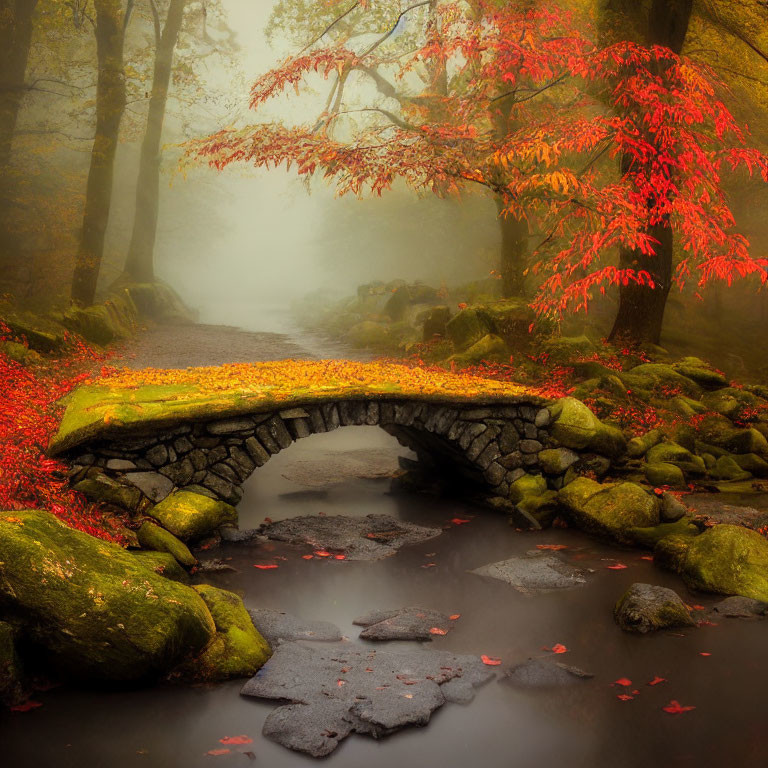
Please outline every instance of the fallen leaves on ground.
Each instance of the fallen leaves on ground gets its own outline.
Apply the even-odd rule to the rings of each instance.
[[[622,701],[626,701],[633,700],[634,696],[627,694],[617,694],[616,698]]]

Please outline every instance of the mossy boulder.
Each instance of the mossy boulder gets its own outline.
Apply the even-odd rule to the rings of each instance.
[[[695,623],[681,598],[672,589],[648,584],[634,583],[624,594],[615,605],[614,618],[623,631],[645,633],[670,628],[695,626]]]
[[[679,414],[686,417],[691,417],[706,412],[706,407],[698,400],[680,395],[672,399],[670,403],[670,407]]]
[[[696,535],[699,531],[697,527],[691,522],[689,517],[684,517],[674,522],[668,522],[650,527],[638,527],[627,529],[627,535],[636,544],[651,549],[653,549],[659,540],[668,536],[680,535],[689,536]]]
[[[634,377],[640,377],[646,381],[645,388],[659,391],[663,386],[670,392],[675,391],[691,397],[700,397],[702,390],[701,386],[691,379],[679,373],[672,365],[661,363],[644,363],[633,368],[628,372]]]
[[[688,586],[705,591],[728,595],[738,595],[768,602],[768,539],[756,532],[740,526],[722,524],[716,525],[697,536],[672,536],[661,539],[654,550],[655,560],[680,574]]]
[[[720,457],[716,460],[715,464],[711,471],[712,476],[720,480],[732,481],[735,480],[745,480],[750,478],[751,474],[740,467],[733,457],[725,455]]]
[[[10,341],[0,342],[0,352],[13,361],[25,366],[33,365],[40,362],[42,358],[40,354],[34,350],[18,342]]]
[[[200,585],[193,587],[204,601],[212,615],[216,628],[216,635],[201,655],[190,664],[190,671],[195,679],[209,681],[218,681],[240,677],[251,677],[259,670],[272,654],[271,648],[255,627],[240,597],[234,593],[206,585]]]
[[[763,456],[768,454],[768,442],[761,432],[753,428],[736,428],[726,417],[719,415],[712,415],[705,418],[697,425],[700,440],[704,442],[733,453],[747,454],[752,453]]]
[[[64,314],[63,323],[70,330],[78,334],[88,341],[103,346],[119,340],[128,338],[133,334],[133,329],[112,302],[82,308],[78,307],[72,307]]]
[[[539,527],[545,528],[551,525],[558,513],[559,507],[557,492],[551,490],[547,490],[538,495],[526,495],[517,502],[516,507],[517,511],[527,518],[531,518],[536,521]]]
[[[450,360],[460,366],[476,365],[484,361],[495,362],[509,361],[509,351],[504,341],[498,336],[491,334],[487,334],[463,352],[459,354],[452,356]]]
[[[213,638],[216,626],[204,601],[193,589],[163,577],[118,546],[68,528],[47,512],[27,511],[0,513],[0,608],[24,621],[26,638],[46,650],[48,660],[64,674],[79,680],[96,680],[124,682],[146,680],[167,673],[187,656],[198,654]]]
[[[9,329],[15,340],[23,342],[31,349],[43,353],[54,353],[61,352],[66,346],[65,334],[66,330],[62,325],[53,319],[21,311],[11,311],[3,309],[0,312],[0,319]]]
[[[574,524],[588,532],[613,538],[620,541],[632,541],[627,529],[634,528],[644,528],[656,526],[660,520],[660,501],[648,493],[639,485],[629,482],[602,484],[585,477],[578,477],[558,492],[558,500],[565,509],[568,517]]]
[[[422,338],[423,342],[428,342],[432,341],[436,338],[443,338],[446,334],[446,327],[451,317],[450,309],[446,306],[437,306],[430,309],[423,319]]]
[[[132,557],[136,558],[141,564],[149,568],[159,575],[177,582],[188,584],[190,580],[190,576],[171,553],[158,551],[141,549],[143,550],[128,550]]]
[[[476,309],[470,307],[462,310],[447,322],[445,329],[446,335],[453,343],[456,350],[461,351],[466,350],[491,332],[490,326],[486,319],[480,315]]]
[[[542,345],[545,352],[554,360],[560,362],[565,362],[570,361],[581,355],[587,355],[595,351],[595,344],[585,335],[571,337],[567,336],[559,336],[545,341]]]
[[[20,703],[24,696],[24,676],[22,666],[16,651],[14,628],[8,623],[0,620],[0,702],[10,706]]]
[[[200,538],[213,532],[223,525],[237,523],[237,512],[235,508],[224,502],[205,495],[184,490],[180,490],[172,493],[148,511],[149,515],[159,522],[165,529],[181,540]]]
[[[641,435],[633,438],[627,443],[627,455],[631,458],[642,458],[649,450],[662,441],[664,436],[661,430],[657,429],[653,429]]]
[[[674,464],[665,462],[644,463],[643,470],[644,474],[648,482],[655,487],[662,486],[668,486],[672,488],[684,488],[686,485],[686,480],[682,469],[678,466]]]
[[[551,436],[562,446],[576,450],[587,449],[608,457],[618,457],[626,451],[626,440],[620,430],[601,422],[585,404],[575,398],[567,397],[559,400],[550,407],[552,422],[550,429]]]
[[[757,477],[768,477],[768,462],[756,454],[752,453],[736,454],[731,457],[741,469]]]
[[[745,408],[755,407],[759,402],[758,397],[745,390],[727,387],[711,392],[706,392],[700,400],[706,409],[720,414],[731,420],[737,419]]]
[[[98,473],[81,480],[73,486],[74,490],[82,493],[91,501],[113,505],[129,511],[138,509],[142,501],[142,495],[138,488],[120,483],[103,474]]]
[[[576,463],[580,459],[579,455],[570,449],[561,447],[562,448],[543,449],[538,454],[539,465],[542,471],[550,475],[559,475],[565,473],[569,467]]]
[[[715,389],[727,386],[728,380],[724,374],[708,365],[705,361],[695,357],[685,357],[673,365],[674,370],[681,375],[692,380],[704,388],[711,388]]]
[[[197,561],[186,545],[171,533],[153,522],[145,521],[137,531],[138,543],[145,549],[170,553],[180,565],[187,567],[193,567]]]
[[[702,459],[689,451],[688,449],[674,442],[669,441],[660,443],[651,448],[646,455],[646,460],[649,464],[653,464],[662,462],[674,465],[681,469],[683,472],[695,475],[702,475],[706,473],[706,468]]]
[[[509,495],[510,500],[516,503],[521,501],[525,498],[539,496],[547,490],[546,480],[540,475],[525,474],[511,484]]]
[[[370,349],[381,350],[388,349],[392,343],[390,335],[390,331],[387,325],[368,320],[365,320],[351,327],[346,333],[345,338],[353,346]]]

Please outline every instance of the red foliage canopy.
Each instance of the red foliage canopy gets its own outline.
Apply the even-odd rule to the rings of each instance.
[[[240,160],[262,166],[296,164],[299,174],[321,174],[335,183],[339,193],[383,192],[399,177],[413,187],[447,195],[468,182],[482,184],[505,198],[505,215],[533,220],[544,234],[535,254],[543,281],[534,305],[541,314],[585,308],[595,289],[631,281],[653,285],[649,273],[616,266],[616,253],[621,247],[654,254],[657,242],[649,231],[660,224],[674,228],[684,255],[675,266],[674,281],[682,287],[690,277],[702,285],[714,278],[726,280],[756,274],[765,282],[768,259],[751,257],[746,238],[734,230],[735,220],[722,187],[723,171],[743,167],[768,181],[768,158],[746,144],[746,133],[716,94],[721,86],[712,72],[662,47],[644,47],[627,41],[599,49],[567,14],[555,7],[523,11],[481,0],[466,6],[440,5],[440,35],[428,34],[424,46],[409,56],[384,58],[374,45],[361,55],[341,46],[317,49],[289,59],[259,79],[252,89],[252,106],[257,109],[292,85],[298,94],[306,76],[314,71],[327,78],[336,72],[338,89],[353,72],[362,77],[388,67],[405,84],[414,68],[450,72],[448,91],[433,90],[401,101],[398,115],[381,106],[344,111],[338,103],[312,127],[262,123],[239,130],[226,130],[190,144],[189,154],[220,169]],[[368,112],[377,120],[348,139],[334,139],[334,124],[354,112]]]

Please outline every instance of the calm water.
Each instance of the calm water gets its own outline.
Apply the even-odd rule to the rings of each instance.
[[[641,558],[642,552],[607,547],[570,530],[518,534],[502,517],[455,501],[390,492],[390,480],[357,478],[361,457],[371,456],[378,472],[403,449],[376,427],[350,427],[302,440],[258,470],[247,483],[240,511],[242,528],[297,515],[386,513],[414,523],[442,526],[455,517],[472,518],[468,524],[448,527],[439,537],[377,562],[302,560],[305,549],[277,543],[224,546],[215,556],[229,559],[238,572],[207,576],[207,581],[242,594],[247,606],[281,609],[309,619],[331,620],[357,643],[353,618],[369,610],[418,604],[461,616],[452,632],[430,644],[436,648],[502,657],[504,667],[538,655],[550,656],[543,648],[562,642],[569,651],[556,658],[594,673],[595,678],[566,689],[543,691],[518,690],[496,679],[480,690],[471,705],[445,705],[426,728],[406,730],[380,742],[353,735],[327,760],[336,768],[411,766],[507,768],[676,766],[762,768],[768,764],[766,641],[768,623],[729,620],[683,633],[638,637],[622,633],[613,622],[610,608],[628,585],[640,581],[672,586],[690,603],[712,605],[712,597],[690,594],[676,578]],[[162,686],[142,691],[111,693],[55,689],[37,696],[44,706],[25,714],[0,713],[0,767],[102,768],[250,765],[277,768],[315,764],[314,760],[289,751],[260,737],[262,725],[274,704],[239,697],[240,680],[229,684],[191,688]],[[549,543],[566,544],[562,557],[594,571],[584,588],[533,596],[522,595],[504,583],[483,579],[467,571]],[[227,735],[247,734],[255,741],[224,756],[206,756]],[[612,680],[628,677],[641,692],[633,701],[618,701]],[[697,708],[678,716],[660,709],[672,699]],[[318,481],[329,468],[345,476],[326,486]],[[278,557],[279,569],[262,571],[251,566]],[[657,675],[669,680],[653,688],[645,684]],[[629,566],[621,571],[607,568],[618,561]]]

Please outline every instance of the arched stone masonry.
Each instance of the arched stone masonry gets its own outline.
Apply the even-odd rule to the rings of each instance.
[[[469,480],[481,484],[490,495],[507,498],[511,483],[527,472],[539,471],[538,453],[550,443],[549,433],[550,413],[543,400],[490,405],[452,404],[401,399],[352,399],[183,424],[155,434],[124,435],[83,445],[69,455],[74,479],[101,473],[140,492],[151,502],[157,502],[176,489],[200,485],[220,499],[235,505],[242,496],[241,484],[269,458],[303,437],[355,425],[378,425],[397,438],[400,443],[415,451],[427,465],[458,471]]]

